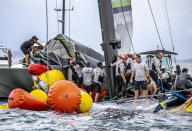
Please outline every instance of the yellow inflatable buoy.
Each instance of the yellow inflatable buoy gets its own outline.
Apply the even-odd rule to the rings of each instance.
[[[40,80],[44,80],[45,81],[47,85],[49,85],[49,88],[54,84],[59,81],[63,80],[67,80],[66,79],[61,71],[57,70],[51,70],[49,71],[44,73],[39,76]],[[35,82],[34,81],[34,86],[37,87],[37,83]],[[49,81],[49,84],[48,83],[47,81]]]
[[[84,113],[82,112],[87,112],[92,108],[93,102],[92,98],[88,95],[90,94],[84,93],[86,92],[81,91],[81,103],[79,107],[78,111]]]
[[[30,93],[30,94],[36,98],[40,100],[45,102],[46,104],[48,99],[48,98],[47,94],[43,91],[38,89],[34,90]]]
[[[4,110],[8,110],[10,108],[7,106],[1,106],[0,109]]]

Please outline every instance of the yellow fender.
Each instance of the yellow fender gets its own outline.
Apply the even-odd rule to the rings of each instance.
[[[45,81],[47,85],[49,85],[49,89],[50,89],[52,85],[59,81],[63,80],[67,80],[66,79],[61,71],[57,70],[52,70],[48,71],[44,73],[39,76],[40,80],[44,80]],[[34,85],[37,89],[37,84],[38,83],[34,82]],[[49,80],[49,84],[48,83]]]
[[[0,109],[4,110],[8,110],[10,108],[7,106],[1,106]]]
[[[48,98],[47,94],[43,91],[38,89],[34,90],[30,93],[30,94],[36,98],[40,100],[45,102],[46,104],[48,99]]]
[[[82,113],[87,112],[91,109],[93,105],[93,101],[91,97],[90,98],[89,94],[85,93],[86,92],[81,91],[81,103],[79,107],[78,111]]]

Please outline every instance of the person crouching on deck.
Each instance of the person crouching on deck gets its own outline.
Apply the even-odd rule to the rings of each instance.
[[[133,71],[131,76],[130,83],[133,83],[133,79],[135,75],[135,84],[134,82],[135,90],[135,99],[133,103],[134,104],[138,103],[137,102],[137,100],[139,93],[140,86],[141,88],[142,89],[145,96],[146,102],[147,105],[148,103],[148,94],[147,85],[147,81],[149,77],[149,70],[146,63],[144,62],[142,62],[141,57],[141,56],[137,54],[136,57],[136,63],[135,63]]]
[[[90,62],[86,62],[86,68],[85,66],[82,70],[83,76],[83,83],[84,89],[88,92],[91,97],[92,97],[92,93],[93,89],[92,85],[93,83],[92,77],[93,73],[93,68],[90,67],[91,63]]]
[[[28,67],[29,65],[30,51],[30,50],[41,51],[41,50],[34,47],[34,45],[35,43],[44,48],[47,48],[38,42],[38,38],[35,36],[33,36],[31,40],[30,38],[30,40],[23,43],[20,47],[21,51],[24,53],[25,57],[26,66]]]

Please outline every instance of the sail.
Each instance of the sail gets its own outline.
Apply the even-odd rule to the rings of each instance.
[[[93,49],[90,48],[68,37],[64,35],[60,34],[59,34],[47,43],[47,48],[42,51],[41,51],[45,58],[46,58],[47,50],[48,48],[49,54],[49,60],[53,62],[51,63],[58,64],[58,63],[60,64],[64,67],[67,63],[66,62],[66,58],[67,60],[69,55],[71,58],[75,58],[75,55],[74,50],[78,51],[80,54],[80,56],[79,56],[82,62],[88,61],[91,62],[93,67],[96,67],[97,63],[97,62],[101,61],[102,63],[104,60],[104,56]]]
[[[113,11],[114,23],[116,38],[121,40],[121,49],[118,49],[118,54],[126,54],[131,52],[131,44],[133,28],[132,19],[131,1],[132,0],[112,0],[112,7]]]

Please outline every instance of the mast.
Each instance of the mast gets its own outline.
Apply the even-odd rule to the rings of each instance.
[[[114,40],[116,39],[114,25],[114,21],[112,13],[112,5],[111,0],[98,0],[99,11],[100,17],[101,26],[102,38],[103,42],[101,45],[104,52],[106,68],[107,76],[107,84],[109,92],[110,97],[116,96],[115,95],[115,86],[114,73],[113,68],[110,67],[110,64],[114,58],[115,55],[117,55],[117,47],[120,43],[120,41],[118,40]]]
[[[62,15],[62,33],[64,36],[65,32],[65,0],[63,0],[63,4]]]

